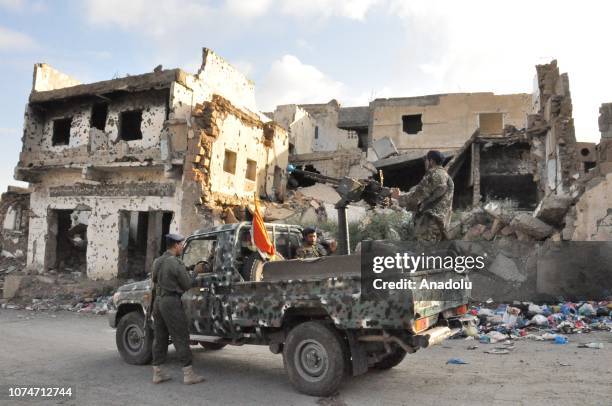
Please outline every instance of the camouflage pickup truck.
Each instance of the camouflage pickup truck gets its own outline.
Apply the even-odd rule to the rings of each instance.
[[[290,381],[299,392],[315,396],[327,396],[335,392],[345,377],[366,373],[370,368],[389,369],[399,364],[405,355],[441,342],[460,328],[462,317],[467,311],[468,291],[458,291],[438,302],[420,300],[409,290],[393,292],[383,297],[371,297],[361,294],[361,255],[338,255],[306,260],[290,259],[263,263],[252,245],[250,231],[251,224],[243,222],[200,231],[187,238],[183,256],[184,263],[189,270],[201,263],[206,265],[207,273],[199,274],[193,288],[182,296],[182,300],[190,325],[191,341],[210,350],[219,350],[228,345],[267,345],[272,353],[283,355],[284,365]],[[120,287],[113,297],[114,308],[109,314],[109,324],[116,329],[116,345],[123,359],[130,364],[148,364],[151,360],[152,332],[145,333],[145,315],[151,299],[151,282],[147,280]],[[279,253],[285,258],[293,258],[301,240],[301,228],[295,225],[267,224],[268,232]],[[429,279],[445,280],[448,271],[422,271],[411,277],[418,279],[425,273]]]

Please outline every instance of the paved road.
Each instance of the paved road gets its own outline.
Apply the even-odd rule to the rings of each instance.
[[[493,345],[480,345],[477,350],[468,351],[467,347],[474,341],[450,340],[440,346],[411,355],[395,369],[352,378],[343,385],[338,396],[330,399],[318,399],[295,393],[284,374],[281,357],[271,354],[265,346],[228,347],[218,352],[208,352],[194,346],[196,369],[208,378],[206,383],[187,387],[180,383],[180,368],[171,349],[173,381],[162,385],[151,385],[151,368],[125,364],[119,357],[114,345],[114,331],[108,327],[104,317],[63,312],[53,313],[36,313],[0,309],[0,385],[72,385],[76,387],[76,399],[60,404],[93,405],[318,405],[324,406],[417,404],[424,405],[534,404],[557,405],[609,405],[612,398],[610,367],[612,363],[612,334],[602,332],[572,336],[568,345],[556,345],[549,342],[517,342],[515,351],[509,355],[491,355],[483,352]],[[604,342],[605,349],[578,349],[577,343],[592,341]],[[445,365],[450,357],[462,357],[469,365]],[[32,404],[36,402],[12,402],[0,400],[0,404]]]

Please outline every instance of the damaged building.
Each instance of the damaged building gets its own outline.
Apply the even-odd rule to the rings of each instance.
[[[373,100],[368,106],[342,107],[334,100],[326,104],[292,105],[279,106],[271,116],[288,131],[290,142],[290,162],[299,168],[334,177],[373,178],[383,181],[385,186],[396,187],[406,191],[418,183],[425,172],[422,157],[428,149],[442,150],[447,157],[445,165],[455,182],[454,209],[460,212],[480,209],[490,202],[501,204],[520,216],[509,229],[512,218],[502,217],[491,231],[490,224],[479,228],[490,240],[503,228],[506,235],[515,234],[520,238],[579,240],[610,239],[610,199],[607,175],[610,171],[610,142],[612,131],[612,109],[608,103],[601,106],[600,113],[601,144],[577,142],[572,115],[572,105],[568,74],[560,74],[556,60],[548,64],[537,65],[533,93],[498,95],[491,93],[462,93]],[[311,182],[298,176],[294,186],[309,186]],[[460,239],[464,233],[454,235]]]
[[[22,152],[15,173],[15,179],[30,182],[27,266],[36,270],[85,271],[93,279],[142,276],[149,271],[153,260],[164,248],[163,235],[169,232],[189,233],[218,221],[224,210],[248,204],[258,195],[272,201],[284,200],[289,143],[287,132],[257,110],[254,94],[254,84],[241,73],[210,50],[204,48],[201,67],[195,75],[179,69],[156,68],[153,72],[93,83],[83,84],[45,64],[35,64],[33,86],[25,114]]]
[[[599,124],[602,138],[599,144],[576,141],[568,76],[559,72],[556,62],[537,66],[534,93],[499,95],[488,93],[467,93],[373,100],[368,106],[343,107],[335,100],[321,104],[295,104],[278,106],[273,113],[260,113],[256,107],[253,82],[213,52],[204,48],[201,67],[196,74],[159,67],[149,73],[83,84],[45,64],[35,64],[33,86],[25,113],[23,145],[14,178],[31,183],[29,190],[12,190],[2,198],[3,246],[27,253],[27,266],[34,270],[79,271],[94,279],[143,276],[149,271],[154,258],[164,249],[163,234],[170,232],[188,234],[202,227],[239,220],[244,208],[257,196],[265,200],[266,220],[315,222],[334,219],[335,190],[325,199],[319,190],[305,191],[294,201],[286,201],[286,188],[312,186],[314,181],[287,176],[287,163],[331,177],[373,178],[406,191],[419,182],[425,171],[422,156],[429,149],[440,149],[448,156],[445,165],[455,182],[453,239],[493,239],[498,238],[574,240],[610,240],[612,236],[612,102],[601,106]],[[365,207],[356,206],[351,221],[367,216]]]

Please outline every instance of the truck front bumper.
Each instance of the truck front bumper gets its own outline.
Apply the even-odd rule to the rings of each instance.
[[[108,312],[108,322],[110,327],[112,328],[116,328],[117,326],[116,320],[117,310],[115,309],[110,309]]]

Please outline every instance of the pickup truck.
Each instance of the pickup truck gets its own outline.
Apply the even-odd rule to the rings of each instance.
[[[264,262],[252,245],[249,221],[198,231],[186,239],[182,260],[190,271],[200,263],[209,271],[198,275],[192,288],[182,296],[183,306],[190,322],[190,339],[208,350],[219,350],[228,345],[267,345],[273,354],[282,354],[288,379],[299,392],[314,396],[329,396],[335,392],[346,376],[364,374],[370,369],[389,369],[399,364],[407,354],[439,343],[459,330],[466,319],[469,290],[454,290],[444,294],[444,301],[419,300],[411,290],[398,290],[379,296],[362,294],[361,273],[361,255],[338,255],[306,260],[292,259],[301,241],[301,228],[295,225],[265,224],[277,251],[285,260]],[[144,319],[151,300],[151,281],[146,280],[121,286],[113,296],[113,308],[109,313],[109,325],[116,329],[116,343],[119,353],[127,363],[141,365],[151,362],[152,332]],[[445,280],[453,270],[427,270],[408,276],[415,279]]]

